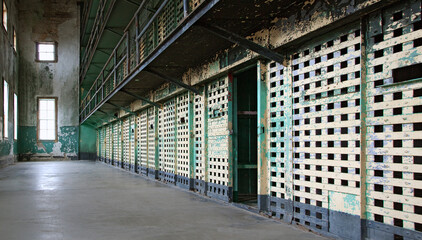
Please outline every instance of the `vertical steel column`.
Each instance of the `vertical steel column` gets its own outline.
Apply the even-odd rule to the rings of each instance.
[[[267,142],[268,140],[268,119],[269,119],[267,106],[268,108],[268,71],[266,62],[259,60],[257,63],[257,101],[258,99],[257,108],[257,120],[258,152],[258,207],[260,211],[269,212],[270,180],[269,182],[270,177],[269,170],[270,166],[268,146]]]
[[[189,13],[189,0],[183,0],[183,7],[184,13],[184,17],[187,17]]]

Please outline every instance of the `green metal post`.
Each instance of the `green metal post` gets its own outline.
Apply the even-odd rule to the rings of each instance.
[[[260,211],[269,212],[269,200],[270,192],[269,177],[270,179],[269,170],[270,166],[269,159],[269,154],[267,141],[268,137],[268,118],[269,120],[267,105],[268,97],[267,66],[266,62],[260,60],[257,64],[257,101],[258,99],[257,108],[257,117],[258,155],[258,207]]]

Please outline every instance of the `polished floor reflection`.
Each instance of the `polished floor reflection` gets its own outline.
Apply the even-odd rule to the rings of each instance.
[[[251,213],[228,204],[218,202],[172,187],[159,183],[98,163],[85,161],[45,162],[21,163],[0,170],[0,239],[15,240],[59,239],[70,240],[98,239],[102,240],[109,239],[115,240],[132,239],[272,239],[323,239],[316,235],[282,223]]]

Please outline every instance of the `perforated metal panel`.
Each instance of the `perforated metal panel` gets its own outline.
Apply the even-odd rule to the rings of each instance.
[[[295,222],[324,231],[328,231],[328,210],[330,205],[333,210],[344,210],[334,208],[331,200],[342,207],[340,196],[344,196],[351,202],[357,203],[352,214],[359,215],[360,187],[360,71],[361,42],[359,26],[349,28],[323,40],[307,46],[291,55],[291,64],[286,68],[278,64],[270,63],[270,104],[271,110],[270,117],[271,193],[273,197],[271,207],[273,215],[288,220],[292,217]],[[285,77],[285,74],[292,75],[291,79]]]
[[[195,187],[194,185],[195,190],[203,194],[205,193],[205,160],[203,148],[204,132],[204,97],[201,95],[195,95],[193,104],[194,108],[194,137],[195,135],[194,144],[195,171]]]
[[[171,183],[175,182],[174,176],[175,172],[175,156],[176,158],[175,149],[175,140],[176,128],[175,124],[176,110],[175,99],[167,101],[164,105],[163,110],[163,119],[162,117],[163,125],[163,149],[164,161],[163,165],[164,173],[164,180]]]
[[[135,165],[137,151],[136,142],[136,116],[133,115],[129,117],[130,122],[129,137],[129,170],[133,172],[135,172],[135,168],[136,164]]]
[[[271,63],[269,66],[270,79],[269,84],[269,110],[270,110],[268,142],[269,142],[270,170],[270,210],[273,216],[288,221],[291,219],[292,211],[292,198],[291,194],[292,176],[292,161],[291,156],[292,151],[291,147],[292,135],[291,125],[292,121],[291,110],[291,83],[288,78],[290,69],[286,68],[282,65],[277,63]],[[289,194],[286,195],[286,187]]]
[[[162,180],[164,179],[164,167],[165,163],[164,156],[164,120],[163,122],[164,115],[164,111],[160,109],[158,111],[158,141],[159,149],[158,147],[159,154],[158,152],[159,158],[158,160],[159,164],[159,179]]]
[[[151,170],[155,170],[155,139],[156,135],[155,133],[156,129],[154,129],[158,126],[155,126],[155,109],[156,108],[152,107],[147,110],[148,112],[148,122],[147,126],[148,136],[147,142],[148,140],[148,168]],[[149,173],[153,174],[152,172]]]
[[[148,161],[147,156],[148,152],[147,151],[147,144],[148,146],[147,137],[147,110],[143,110],[137,118],[138,132],[137,136],[138,138],[138,171],[139,171],[144,174],[147,174]]]
[[[383,231],[385,236],[397,239],[413,239],[412,234],[406,229],[422,232],[422,150],[422,92],[421,73],[422,65],[415,65],[422,63],[422,40],[421,1],[408,1],[370,15],[368,34],[367,95],[367,145],[367,219],[374,221],[368,227]],[[380,223],[396,226],[386,228],[379,224]],[[402,68],[413,64],[414,68]]]
[[[337,192],[350,199],[360,202],[360,70],[361,42],[359,26],[340,33],[333,38],[318,44],[312,45],[293,55],[292,69],[293,81],[293,141],[294,221],[319,229],[328,230],[328,209],[331,202],[337,201],[338,206],[340,199],[334,199]],[[359,214],[359,206],[354,206],[356,210],[352,214]]]
[[[110,164],[113,157],[113,140],[112,127],[111,125],[107,125],[106,128],[106,162]]]
[[[120,122],[116,122],[114,123],[113,124],[113,161],[115,166],[120,166],[121,162],[121,155],[122,151],[121,146],[121,126]]]
[[[177,100],[177,153],[177,184],[186,188],[189,188],[190,179],[189,168],[189,157],[190,153],[189,148],[189,101],[190,101],[188,92],[176,98]]]
[[[183,18],[183,1],[181,0],[170,0],[166,5],[159,15],[157,23],[158,27],[158,44],[162,42],[175,28],[176,27],[178,22]]]
[[[130,126],[130,122],[128,118],[125,118],[123,121],[123,166],[125,169],[129,169],[130,156],[129,147],[129,136]]]
[[[207,195],[224,200],[229,200],[229,176],[229,165],[228,160],[229,156],[228,149],[229,149],[228,140],[228,78],[223,78],[208,85],[208,137],[209,159],[208,158],[209,166],[209,179],[208,190]]]

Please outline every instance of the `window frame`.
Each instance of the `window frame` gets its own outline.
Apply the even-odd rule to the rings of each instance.
[[[3,30],[4,29],[7,33],[8,29],[8,10],[7,5],[5,0],[3,0],[2,3],[2,18],[1,18]]]
[[[57,42],[53,41],[41,41],[39,42],[35,42],[35,60],[36,62],[51,63],[56,63],[58,60],[58,56],[57,52],[58,46]],[[54,46],[54,60],[40,60],[39,57],[39,45],[42,44],[50,44]]]
[[[58,118],[57,120],[58,114],[58,97],[54,97],[49,96],[45,97],[37,97],[37,142],[57,142],[58,140],[58,123],[57,125]],[[40,100],[44,100],[42,99],[54,99],[55,103],[55,122],[54,120],[55,128],[55,139],[40,139]]]

